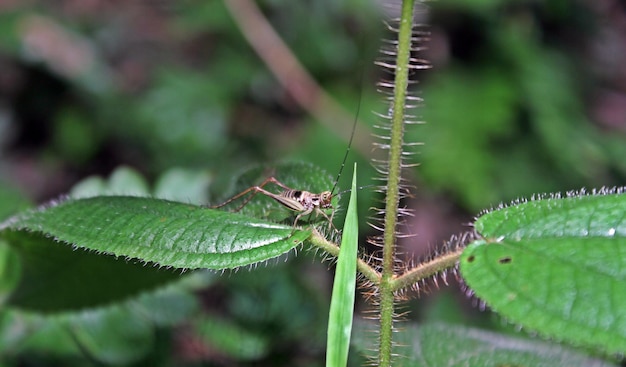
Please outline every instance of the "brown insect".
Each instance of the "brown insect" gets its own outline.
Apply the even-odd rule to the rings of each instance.
[[[307,191],[293,189],[287,186],[272,176],[266,179],[259,185],[250,187],[220,204],[209,207],[212,208],[220,208],[250,193],[252,193],[235,211],[241,210],[256,194],[261,193],[275,200],[282,205],[291,210],[298,213],[294,221],[294,228],[301,217],[312,214],[321,215],[329,221],[329,226],[332,226],[332,219],[334,212],[330,217],[325,213],[323,209],[333,209],[331,201],[333,196],[332,191],[324,191],[318,194]],[[263,188],[270,183],[275,184],[283,189],[282,193],[276,194],[271,192]]]

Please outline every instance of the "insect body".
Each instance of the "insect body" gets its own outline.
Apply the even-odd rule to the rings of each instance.
[[[287,208],[298,213],[294,221],[294,228],[299,220],[304,216],[314,214],[321,215],[329,221],[329,227],[332,226],[332,219],[333,215],[329,216],[325,213],[323,209],[332,209],[332,204],[331,202],[333,195],[331,191],[325,191],[318,194],[302,190],[295,190],[290,188],[273,177],[269,177],[260,184],[249,188],[222,203],[209,208],[220,208],[250,193],[252,193],[236,210],[240,210],[258,193],[268,196]],[[264,189],[264,185],[272,183],[284,189],[280,194],[276,194]]]

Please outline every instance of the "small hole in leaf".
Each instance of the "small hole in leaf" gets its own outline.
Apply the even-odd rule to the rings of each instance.
[[[470,255],[467,259],[467,262],[471,263],[472,262],[473,262],[475,258],[474,255]]]
[[[510,257],[505,257],[501,258],[497,261],[501,264],[507,264],[512,262],[512,258]]]

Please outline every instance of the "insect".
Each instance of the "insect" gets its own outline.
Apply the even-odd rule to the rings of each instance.
[[[236,212],[242,209],[256,194],[261,193],[273,199],[282,205],[291,210],[298,213],[294,221],[294,228],[301,218],[314,213],[322,216],[329,222],[329,226],[332,226],[332,219],[334,212],[329,217],[324,211],[324,209],[333,209],[331,201],[333,197],[332,191],[324,191],[318,194],[303,190],[296,190],[287,186],[272,176],[271,176],[258,185],[250,187],[220,204],[212,206],[210,208],[220,208],[250,193],[253,193],[237,208]],[[264,189],[264,186],[271,183],[277,185],[283,189],[282,193],[276,194]]]
[[[344,193],[333,194],[337,186],[338,181],[341,175],[352,144],[358,119],[358,112],[360,109],[361,98],[359,98],[357,112],[352,129],[350,140],[332,190],[319,193],[314,193],[307,191],[294,189],[289,187],[281,182],[272,175],[259,184],[248,188],[220,204],[215,205],[208,207],[213,209],[223,207],[236,200],[250,194],[235,211],[241,210],[244,206],[250,202],[255,195],[260,193],[271,198],[288,209],[297,213],[293,226],[295,228],[299,220],[305,216],[314,214],[323,216],[329,222],[329,228],[334,227],[333,223],[334,209],[329,217],[324,210],[332,210],[333,206],[331,201],[333,197]],[[277,194],[263,188],[270,183],[282,188],[283,191]]]

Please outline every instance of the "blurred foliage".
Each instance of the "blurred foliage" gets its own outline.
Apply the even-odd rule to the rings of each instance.
[[[453,193],[459,203],[475,212],[488,206],[541,192],[573,190],[581,187],[622,186],[626,180],[626,169],[621,158],[626,154],[626,111],[608,111],[617,122],[616,126],[607,126],[607,121],[594,120],[594,108],[603,102],[593,98],[604,88],[626,91],[623,80],[617,79],[603,86],[597,69],[600,55],[590,53],[598,43],[607,42],[604,33],[611,24],[602,24],[611,6],[620,7],[617,3],[608,5],[605,9],[580,1],[565,4],[559,1],[529,2],[476,1],[472,2],[440,2],[433,5],[433,24],[437,32],[440,27],[447,38],[447,54],[438,56],[434,61],[436,71],[428,79],[424,94],[427,106],[423,111],[427,125],[416,130],[414,135],[426,142],[419,171],[433,187]],[[617,74],[620,70],[608,69],[604,72]],[[626,35],[619,36],[623,44]],[[626,55],[615,54],[616,59]]]
[[[121,165],[133,166],[140,172],[82,182],[82,194],[110,189],[128,191],[141,181],[146,191],[155,182],[153,194],[187,202],[203,203],[223,194],[236,173],[254,164],[295,158],[318,165],[332,174],[338,171],[347,143],[303,112],[247,44],[221,1],[191,1],[127,2],[55,0],[1,3],[0,7],[0,215],[5,217],[26,205],[65,193],[79,180],[91,175],[107,176]],[[598,5],[590,1],[549,1],[449,0],[429,3],[432,38],[425,56],[433,62],[434,70],[415,74],[426,106],[418,112],[429,123],[408,129],[409,140],[424,141],[415,175],[423,192],[445,193],[447,201],[472,214],[490,205],[539,192],[624,184],[626,177],[626,110],[626,83],[622,66],[626,59],[626,36],[619,26],[624,6],[614,0]],[[192,365],[211,360],[212,365],[321,365],[329,282],[310,280],[326,274],[325,267],[308,266],[306,258],[285,264],[223,276],[216,286],[198,292],[208,316],[185,313],[197,331],[180,322],[173,333],[169,327],[150,327],[149,347],[129,357],[125,350],[110,356],[56,333],[43,337],[30,336],[58,326],[36,326],[2,312],[1,356],[8,365],[84,365],[91,357],[103,363],[141,361],[151,365]],[[300,2],[282,0],[260,0],[263,13],[316,80],[354,115],[361,97],[360,119],[373,124],[372,110],[385,110],[372,86],[379,76],[371,65],[384,34],[381,14],[374,3],[359,0]],[[244,335],[250,347],[236,355],[228,339],[216,341],[214,331],[220,329],[223,335]],[[374,175],[364,167],[369,153],[352,150],[347,162],[359,161],[361,186]],[[456,306],[437,318],[448,319],[464,311]],[[350,175],[344,173],[338,187],[347,189]],[[10,253],[2,250],[0,264],[10,264]],[[86,335],[82,325],[72,335]]]
[[[230,172],[239,165],[283,158],[294,145],[294,139],[303,139],[304,130],[293,123],[306,118],[285,94],[245,41],[220,1],[113,5],[97,1],[84,6],[67,0],[61,8],[42,2],[35,7],[17,5],[0,12],[0,21],[6,29],[0,43],[0,61],[9,75],[0,92],[11,121],[9,133],[16,138],[5,143],[9,149],[26,145],[35,148],[35,157],[46,154],[47,162],[85,174],[106,172],[121,163],[132,164],[155,174],[168,167],[179,165]],[[375,47],[360,47],[381,28],[368,25],[374,13],[357,3],[339,4],[333,1],[318,2],[312,10],[293,3],[272,1],[262,5],[269,19],[317,79],[328,87],[352,85],[351,106],[356,105],[359,85],[358,68],[362,68],[361,58],[372,60]],[[359,49],[367,49],[368,55],[361,55]],[[330,155],[326,161],[339,163]]]

